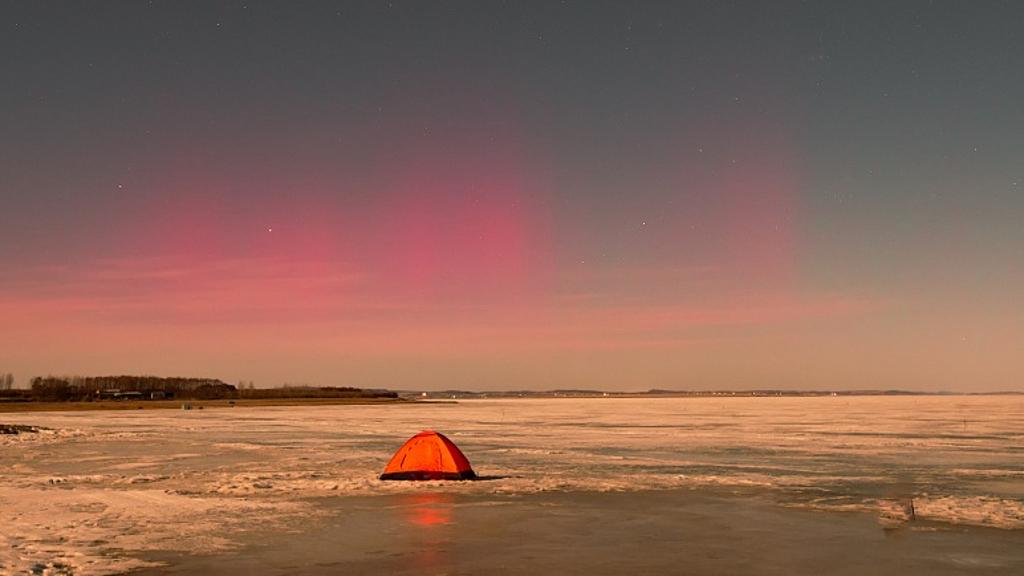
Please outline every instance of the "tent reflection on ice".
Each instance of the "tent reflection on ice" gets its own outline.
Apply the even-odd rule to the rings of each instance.
[[[477,478],[469,461],[457,446],[443,434],[428,429],[417,434],[404,443],[390,460],[380,478],[382,480],[464,480]]]

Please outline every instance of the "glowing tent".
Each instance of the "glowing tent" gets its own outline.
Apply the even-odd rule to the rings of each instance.
[[[388,463],[380,480],[463,480],[476,478],[469,461],[454,443],[442,434],[428,430],[415,435],[403,444]]]

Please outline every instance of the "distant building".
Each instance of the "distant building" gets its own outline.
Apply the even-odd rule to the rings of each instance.
[[[142,392],[136,391],[123,391],[119,389],[100,389],[102,390],[97,390],[96,395],[99,399],[124,400],[135,400],[142,399],[146,397]]]

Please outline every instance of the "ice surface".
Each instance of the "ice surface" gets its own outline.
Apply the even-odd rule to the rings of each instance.
[[[286,407],[192,411],[159,410],[6,414],[3,421],[52,428],[42,433],[0,437],[0,573],[28,571],[112,573],[147,565],[138,552],[152,550],[198,552],[230,549],[241,534],[256,524],[264,527],[322,513],[318,501],[326,498],[391,495],[427,490],[481,496],[563,491],[693,490],[771,494],[780,504],[829,512],[870,511],[887,527],[910,521],[910,505],[918,522],[1024,529],[1024,397],[866,397],[483,400],[446,404]],[[412,434],[428,427],[444,432],[461,447],[485,482],[379,482],[377,476],[395,449]]]

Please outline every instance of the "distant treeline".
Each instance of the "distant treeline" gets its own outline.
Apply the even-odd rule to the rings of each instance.
[[[238,398],[257,399],[294,398],[397,398],[399,394],[395,392],[380,390],[367,390],[351,387],[289,387],[258,389],[254,388],[239,390]]]
[[[69,376],[63,377],[36,377],[31,380],[31,388],[27,390],[0,390],[0,401],[92,401],[104,399],[127,400],[187,399],[191,400],[214,399],[380,398],[398,398],[397,393],[384,390],[367,390],[351,387],[286,386],[277,388],[262,389],[237,387],[217,379],[120,375],[96,377]]]
[[[219,399],[236,397],[237,393],[236,387],[216,379],[144,376],[122,376],[85,377],[78,376],[64,377],[36,377],[31,380],[31,391],[33,400],[46,401],[79,401],[111,396],[115,393],[138,393],[147,398]]]

